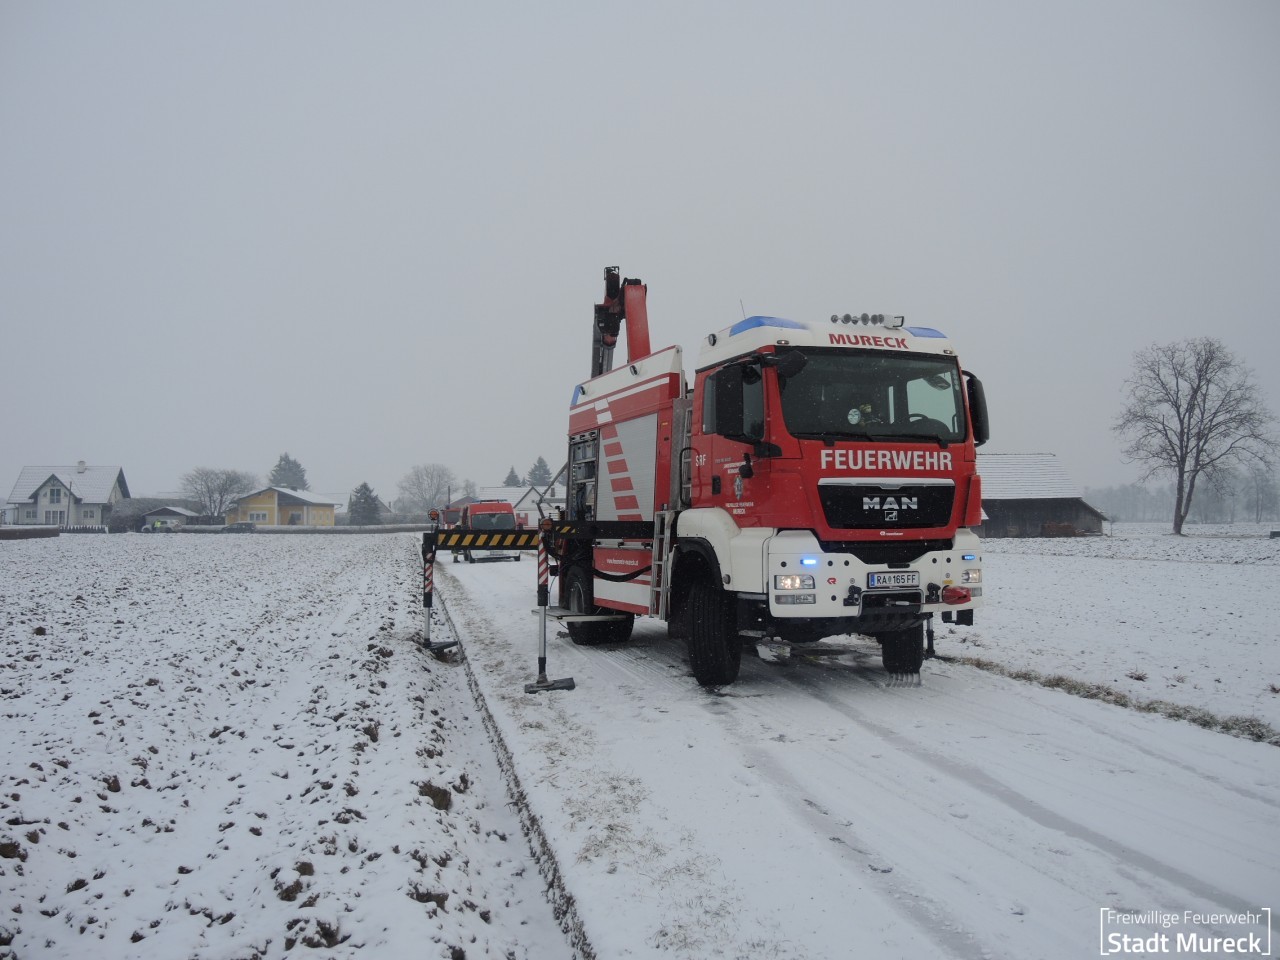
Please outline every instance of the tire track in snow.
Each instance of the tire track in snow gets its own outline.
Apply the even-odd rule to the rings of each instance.
[[[802,684],[813,698],[871,733],[892,748],[997,801],[1019,817],[1044,829],[1087,844],[1127,870],[1131,878],[1149,888],[1152,894],[1163,893],[1157,887],[1146,882],[1144,877],[1156,878],[1171,887],[1178,888],[1206,903],[1227,907],[1240,903],[1240,896],[1107,834],[1047,807],[974,765],[942,754],[894,728],[877,721],[820,685],[802,680]],[[1274,918],[1273,929],[1280,923],[1280,918]]]

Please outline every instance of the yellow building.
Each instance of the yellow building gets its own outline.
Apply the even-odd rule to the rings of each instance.
[[[266,526],[333,526],[336,504],[331,500],[300,490],[278,487],[269,487],[238,498],[227,511],[226,523],[247,521]]]

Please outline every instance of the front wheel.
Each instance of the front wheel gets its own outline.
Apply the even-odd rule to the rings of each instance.
[[[735,601],[733,597],[716,584],[708,580],[699,580],[691,586],[687,600],[688,608],[688,647],[691,669],[699,684],[706,688],[734,683],[739,673],[741,658],[741,643],[737,628]]]
[[[597,607],[594,603],[591,570],[584,565],[576,564],[564,573],[568,609],[573,613],[618,615],[619,619],[596,621],[567,621],[566,625],[571,640],[577,645],[594,645],[606,643],[620,643],[629,640],[634,626],[635,614],[621,614],[617,611]]]
[[[895,675],[918,675],[922,666],[924,654],[924,624],[920,623],[903,630],[879,634],[878,639],[881,645],[883,666],[886,672]]]

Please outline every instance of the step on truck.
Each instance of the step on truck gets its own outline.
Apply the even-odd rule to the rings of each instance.
[[[782,652],[837,635],[861,634],[880,643],[884,668],[896,676],[920,673],[926,628],[936,616],[949,623],[971,624],[982,595],[980,484],[975,449],[989,437],[986,405],[980,380],[963,370],[949,338],[932,328],[906,325],[902,316],[840,313],[818,321],[753,315],[705,336],[690,376],[680,347],[650,350],[646,285],[605,270],[605,297],[595,308],[591,376],[574,387],[569,416],[567,505],[553,542],[561,610],[572,641],[587,645],[628,640],[637,615],[665,620],[672,636],[686,640],[692,673],[703,686],[725,685],[737,679],[743,643]],[[625,334],[626,362],[613,367],[613,351]]]

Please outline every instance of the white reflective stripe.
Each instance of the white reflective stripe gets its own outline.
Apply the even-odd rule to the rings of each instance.
[[[650,582],[647,575],[632,581],[621,583],[595,579],[593,585],[593,590],[595,598],[615,601],[638,605],[648,608],[650,600]]]

